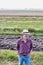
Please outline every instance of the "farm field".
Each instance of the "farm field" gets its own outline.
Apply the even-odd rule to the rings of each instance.
[[[0,20],[0,34],[21,34],[22,30],[24,29],[28,29],[32,35],[43,35],[43,18],[33,18],[29,17],[31,18],[0,18],[1,22]]]

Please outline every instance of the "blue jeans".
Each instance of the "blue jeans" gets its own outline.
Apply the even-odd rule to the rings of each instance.
[[[23,62],[25,62],[25,65],[30,65],[30,56],[18,56],[19,61],[19,65],[23,65]]]

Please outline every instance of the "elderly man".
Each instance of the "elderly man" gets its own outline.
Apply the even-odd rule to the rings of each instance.
[[[32,48],[32,42],[28,35],[29,35],[29,34],[28,30],[23,30],[22,34],[22,38],[18,39],[17,42],[17,47],[18,55],[19,65],[23,65],[23,63],[24,61],[26,65],[30,65],[30,55]]]

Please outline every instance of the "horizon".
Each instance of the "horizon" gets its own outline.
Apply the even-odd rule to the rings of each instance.
[[[29,11],[27,10],[32,11],[43,11],[43,9],[7,9],[1,8],[0,10],[24,10]]]

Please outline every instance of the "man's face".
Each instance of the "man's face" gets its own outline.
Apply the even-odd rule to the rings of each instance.
[[[23,39],[25,39],[25,41],[28,37],[28,35],[27,34],[23,34]]]

